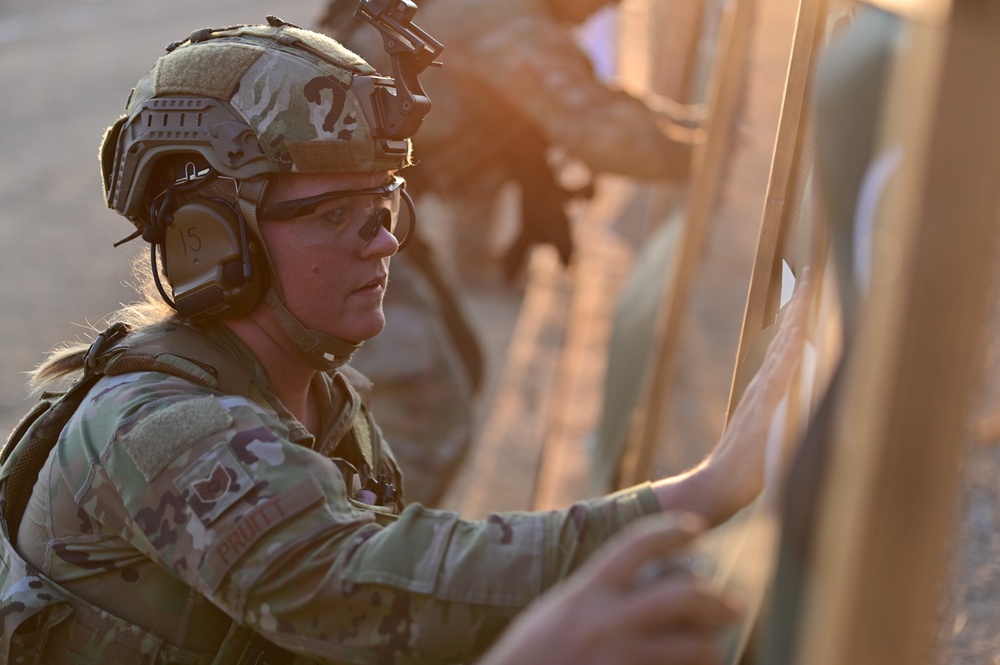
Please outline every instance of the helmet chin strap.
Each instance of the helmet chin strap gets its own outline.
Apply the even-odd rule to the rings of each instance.
[[[361,346],[363,342],[352,343],[305,327],[287,308],[282,301],[280,296],[273,288],[269,288],[264,299],[266,304],[272,311],[283,329],[295,343],[301,355],[311,367],[319,371],[328,371],[339,367],[348,362],[355,351]]]
[[[264,294],[264,302],[271,309],[282,328],[296,345],[301,355],[311,367],[319,371],[328,371],[339,367],[348,362],[355,351],[361,346],[362,342],[350,342],[305,327],[285,306],[279,283],[258,226],[256,215],[256,206],[266,186],[266,182],[257,184],[246,198],[244,191],[240,193],[239,206],[245,221],[260,241],[265,264],[270,272],[270,285]]]

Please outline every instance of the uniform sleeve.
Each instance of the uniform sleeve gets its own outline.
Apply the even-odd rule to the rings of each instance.
[[[609,87],[597,79],[586,55],[575,43],[570,32],[562,25],[529,15],[491,25],[479,39],[463,39],[460,48],[469,50],[470,56],[449,61],[449,65],[494,90],[539,127],[550,141],[564,147],[596,172],[609,172],[640,178],[682,180],[688,173],[692,151],[687,131],[671,126],[667,118],[626,92]]]
[[[373,515],[348,499],[342,475],[331,460],[282,438],[274,415],[244,399],[170,390],[176,379],[158,383],[155,397],[140,382],[119,388],[113,399],[106,399],[99,418],[88,420],[89,458],[101,460],[76,492],[107,526],[125,535],[135,548],[177,575],[233,617],[283,647],[330,662],[373,663],[467,663],[487,647],[513,615],[574,568],[613,533],[640,516],[657,510],[656,498],[647,486],[575,505],[563,512],[495,514],[482,521],[464,521],[453,513],[412,506],[387,527],[378,525]],[[83,478],[81,468],[67,477]]]

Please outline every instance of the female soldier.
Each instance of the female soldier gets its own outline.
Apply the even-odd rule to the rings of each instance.
[[[478,657],[518,612],[579,565],[605,540],[643,515],[674,509],[692,510],[717,525],[760,490],[762,436],[780,381],[758,383],[712,457],[687,474],[574,505],[562,512],[495,514],[478,523],[416,504],[404,507],[402,479],[366,405],[366,381],[345,364],[359,344],[381,332],[390,258],[405,243],[415,221],[398,171],[409,162],[410,107],[396,103],[407,90],[329,38],[272,18],[266,24],[202,30],[172,46],[132,91],[123,117],[107,131],[101,155],[108,205],[130,220],[150,247],[153,300],[129,309],[88,348],[63,350],[37,371],[39,385],[70,375],[77,380],[68,396],[52,410],[27,418],[3,453],[0,587],[3,609],[0,654],[10,662],[161,663],[265,662],[466,663]],[[710,642],[705,629],[733,617],[725,601],[690,584],[662,602],[677,609],[697,597],[703,610],[689,621],[667,622],[663,630]],[[801,341],[794,328],[781,339],[769,371],[785,376]]]

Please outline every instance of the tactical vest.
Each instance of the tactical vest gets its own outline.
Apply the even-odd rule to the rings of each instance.
[[[164,372],[225,393],[252,398],[253,379],[245,367],[202,335],[185,326],[163,325],[131,335],[128,326],[118,323],[99,335],[85,356],[83,376],[64,393],[45,392],[34,407],[14,429],[0,454],[0,664],[42,664],[48,635],[54,626],[70,622],[79,634],[105,636],[102,656],[93,663],[174,663],[186,665],[266,664],[293,663],[294,657],[264,640],[250,629],[233,622],[213,659],[169,644],[154,633],[109,613],[64,589],[28,564],[15,548],[16,535],[37,478],[60,433],[94,384],[103,376],[142,371]],[[379,524],[393,521],[401,505],[398,496],[402,485],[398,467],[385,447],[381,451],[385,458],[375,458],[374,426],[354,387],[363,377],[347,367],[336,372],[335,381],[355,396],[350,429],[326,454],[335,460],[345,477],[346,487],[356,489],[351,504],[374,513]]]

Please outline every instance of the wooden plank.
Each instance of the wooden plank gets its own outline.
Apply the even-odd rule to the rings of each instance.
[[[746,510],[711,534],[710,547],[721,566],[712,582],[738,590],[747,608],[745,620],[727,645],[727,663],[744,662],[748,652],[756,651],[762,622],[765,626],[770,612],[769,593],[774,580],[781,532],[780,509],[785,499],[785,477],[798,448],[799,434],[830,378],[840,351],[840,310],[833,277],[825,216],[816,204],[812,177],[814,144],[811,99],[813,66],[836,24],[852,15],[854,4],[848,0],[800,0],[776,139],[732,381],[726,418],[732,414],[747,384],[757,371],[769,341],[776,330],[784,280],[783,264],[787,262],[796,276],[810,265],[812,290],[807,325],[807,348],[785,391],[784,401],[775,410],[767,441],[765,485],[759,498]]]
[[[651,76],[650,87],[654,92],[679,102],[696,103],[700,101],[698,85],[700,71],[706,60],[710,62],[713,55],[710,45],[715,43],[714,39],[704,39],[707,14],[706,0],[672,0],[668,3],[661,0],[647,0],[650,16],[649,25],[658,27],[650,31],[658,38],[653,42],[650,56],[654,66]]]
[[[558,274],[561,268],[533,255],[525,296],[496,391],[476,447],[462,477],[478,479],[460,490],[463,514],[478,518],[493,510],[548,509],[562,507],[587,495],[587,457],[583,448],[599,414],[603,366],[615,298],[630,265],[630,257],[609,238],[608,224],[624,209],[635,186],[615,177],[603,179],[598,197],[585,211],[578,209],[574,217],[578,251],[571,270]],[[628,11],[664,20],[664,7],[656,1],[628,2]],[[672,7],[687,22],[701,14],[686,3],[678,3]],[[655,36],[649,21],[639,22],[631,15],[629,28]],[[655,70],[692,68],[691,64],[676,58]],[[629,86],[639,91],[652,82],[633,79]],[[695,45],[679,40],[693,57]],[[677,21],[669,24],[679,30]]]
[[[462,514],[470,518],[481,518],[495,510],[527,510],[532,507],[547,421],[565,337],[566,319],[573,286],[571,276],[560,265],[553,252],[532,252],[528,267],[528,284],[492,402],[467,469],[462,474],[471,479],[462,494]]]
[[[940,13],[920,11],[925,2],[906,3],[914,11],[902,43],[885,120],[884,146],[903,146],[905,159],[879,213],[880,228],[889,230],[901,261],[876,273],[847,369],[846,399],[837,411],[832,463],[818,529],[818,555],[796,661],[813,665],[926,663],[946,560],[944,548],[952,533],[964,419],[982,345],[988,293],[997,262],[1000,159],[1000,48],[1000,4],[954,0],[948,22],[938,24]]]
[[[576,230],[578,251],[574,271],[572,292],[568,308],[566,331],[543,433],[543,447],[532,509],[543,510],[563,508],[588,495],[588,457],[584,448],[600,414],[604,367],[601,360],[606,357],[615,304],[631,263],[630,253],[621,240],[616,242],[608,225],[616,216],[616,210],[626,205],[634,187],[623,179],[602,181],[603,198],[588,207],[586,216]]]
[[[795,202],[800,201],[811,171],[811,150],[808,93],[815,59],[827,36],[828,0],[800,0],[797,20],[774,153],[739,343],[737,349],[728,412],[731,417],[746,384],[757,368],[746,366],[747,355],[758,334],[773,322],[780,303],[782,272],[782,258],[786,243],[799,219],[800,208]]]
[[[621,85],[635,95],[644,96],[650,92],[667,96],[677,101],[695,102],[693,81],[700,64],[699,51],[706,0],[621,0],[617,6],[617,18],[619,30],[618,60],[619,66],[618,78]]]
[[[670,266],[671,275],[660,307],[658,331],[651,372],[633,420],[618,482],[619,487],[629,486],[649,479],[653,455],[660,438],[663,416],[662,406],[666,403],[691,289],[702,255],[713,209],[720,189],[731,142],[730,130],[740,102],[741,79],[744,74],[755,4],[754,0],[735,0],[726,6],[718,41],[724,45],[716,66],[709,103],[710,114],[706,127],[708,137],[701,149],[696,151],[686,216],[679,240],[679,250]]]

